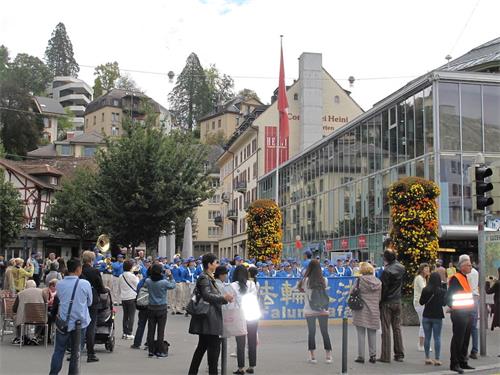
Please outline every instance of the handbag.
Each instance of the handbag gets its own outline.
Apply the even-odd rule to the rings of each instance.
[[[244,314],[246,321],[254,321],[260,319],[262,315],[255,285],[253,282],[250,287],[246,294],[242,296],[241,308],[243,309]]]
[[[210,304],[203,299],[197,292],[197,288],[196,286],[186,307],[186,311],[189,315],[199,317],[205,317],[209,314]]]
[[[66,319],[64,320],[60,317],[59,312],[56,316],[55,323],[57,329],[60,333],[65,334],[68,332],[69,321],[72,308],[75,295],[76,291],[79,281],[79,279],[76,280],[72,293],[71,299],[69,305]]]
[[[146,310],[149,304],[149,292],[147,287],[145,283],[139,290],[139,291],[136,296],[135,304],[137,310]]]
[[[347,303],[350,309],[354,311],[358,311],[362,309],[363,307],[364,302],[360,294],[359,283],[359,277],[356,284],[356,285],[352,290],[348,299]]]
[[[237,303],[232,303],[227,305],[222,306],[223,329],[223,333],[222,337],[226,338],[234,336],[242,336],[247,335],[247,324],[243,310]]]

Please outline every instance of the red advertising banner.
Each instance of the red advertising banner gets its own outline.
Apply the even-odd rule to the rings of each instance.
[[[361,248],[365,248],[367,247],[366,236],[362,235],[358,237],[358,247]]]
[[[349,240],[346,238],[344,238],[340,240],[341,249],[345,250],[349,248]]]
[[[277,128],[273,126],[265,126],[265,173],[269,172],[276,168],[276,159],[277,133]],[[289,159],[289,148],[288,137],[281,140],[281,143],[279,153],[280,165]]]
[[[327,252],[333,251],[333,240],[326,240],[325,243],[325,247]]]

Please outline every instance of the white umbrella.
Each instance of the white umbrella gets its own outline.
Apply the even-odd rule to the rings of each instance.
[[[172,261],[175,254],[175,236],[176,238],[175,231],[175,226],[176,225],[172,224],[171,231],[166,237],[166,253],[169,261]]]
[[[193,250],[192,229],[192,223],[190,218],[188,217],[185,221],[184,237],[183,242],[182,257],[185,259],[193,256]]]
[[[167,238],[164,231],[162,231],[160,237],[159,235],[158,248],[158,256],[161,257],[166,257],[167,255]]]

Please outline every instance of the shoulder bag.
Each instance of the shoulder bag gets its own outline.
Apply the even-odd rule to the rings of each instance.
[[[354,311],[362,310],[364,302],[360,294],[359,283],[359,279],[358,277],[356,285],[352,290],[348,299],[347,303],[350,309]]]
[[[63,334],[69,333],[68,332],[68,328],[70,316],[76,291],[79,282],[79,278],[75,281],[75,285],[73,289],[72,294],[67,313],[67,316],[65,320],[62,319],[58,313],[55,320],[56,327],[59,332]]]
[[[143,286],[140,288],[138,293],[137,293],[135,302],[137,311],[138,310],[146,310],[149,304],[149,293],[148,288],[146,282],[144,282]]]
[[[196,285],[194,289],[188,304],[186,308],[186,311],[190,316],[205,317],[208,315],[210,308],[210,304],[204,300],[198,291],[198,286]]]

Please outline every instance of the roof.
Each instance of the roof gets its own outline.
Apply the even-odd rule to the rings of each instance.
[[[229,139],[224,146],[224,150],[228,150],[231,146],[239,137],[243,132],[253,124],[254,120],[262,114],[270,105],[261,105],[256,107],[252,112],[244,116],[244,118],[242,122]]]
[[[240,114],[241,104],[248,102],[251,100],[255,100],[262,105],[263,103],[258,100],[254,98],[250,99],[246,99],[245,97],[241,96],[237,96],[234,98],[230,99],[222,104],[221,105],[217,105],[215,109],[211,112],[205,115],[198,119],[198,121],[204,121],[223,114],[228,113]]]
[[[71,178],[78,167],[81,167],[93,169],[97,169],[97,164],[94,157],[70,157],[67,156],[63,157],[59,157],[47,159],[29,159],[22,161],[14,161],[8,160],[7,162],[21,170],[25,173],[32,168],[36,171],[35,167],[52,168],[58,171],[63,178]]]
[[[91,132],[89,133],[84,133],[77,136],[73,138],[62,140],[64,141],[56,141],[55,144],[105,144],[104,136],[96,132]]]
[[[57,189],[57,187],[44,182],[38,178],[29,174],[19,165],[15,162],[9,160],[9,161],[5,159],[0,159],[0,166],[2,166],[6,169],[8,169],[21,176],[22,176],[36,184],[38,186],[46,189],[55,190]]]
[[[19,166],[22,170],[31,175],[45,175],[62,176],[63,174],[62,172],[47,164],[39,165],[33,165],[19,164]]]
[[[487,66],[493,63],[496,67],[500,61],[500,36],[475,48],[463,55],[436,69],[436,70],[447,71],[472,70],[477,71],[483,68],[487,68]]]
[[[27,153],[28,156],[41,157],[55,157],[57,156],[55,144],[52,143],[38,148]]]
[[[56,100],[51,98],[38,96],[34,96],[34,99],[41,114],[46,114],[65,115],[65,113],[64,109],[60,103]]]
[[[86,115],[106,106],[112,106],[116,107],[118,106],[112,104],[114,99],[120,100],[118,107],[123,107],[122,106],[121,99],[132,96],[136,98],[145,99],[149,99],[153,105],[155,111],[160,112],[161,105],[140,91],[128,90],[113,88],[107,93],[95,99],[87,105],[85,112],[85,116]]]

